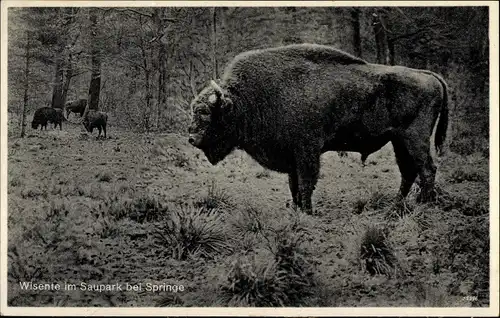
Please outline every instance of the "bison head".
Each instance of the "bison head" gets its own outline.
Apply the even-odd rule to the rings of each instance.
[[[83,119],[82,124],[86,130],[87,132],[91,132],[90,125],[90,121],[88,117],[87,117]]]
[[[211,85],[202,90],[200,94],[195,98],[191,104],[192,114],[192,121],[189,130],[189,143],[203,151],[211,164],[215,165],[231,152],[237,146],[236,121],[236,117],[234,113],[232,101],[218,84],[211,80]]]
[[[32,121],[31,125],[32,129],[37,129],[39,125],[40,124],[36,121]]]

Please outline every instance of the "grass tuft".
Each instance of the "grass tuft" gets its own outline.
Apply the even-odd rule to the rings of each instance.
[[[363,213],[364,210],[368,203],[368,200],[363,198],[359,198],[354,202],[353,213],[355,214],[359,214]]]
[[[103,172],[97,175],[98,181],[103,182],[110,182],[112,179],[111,174],[107,172]]]
[[[249,233],[256,234],[260,233],[265,229],[264,225],[262,221],[262,212],[259,210],[251,206],[249,206],[242,210],[235,213],[234,217],[230,221],[238,237],[242,237]]]
[[[252,260],[247,257],[241,257],[232,263],[226,277],[226,281],[220,288],[223,294],[223,299],[226,299],[229,306],[252,306],[261,307],[284,306],[288,303],[286,280],[286,273],[279,271],[277,262],[273,259],[262,261]]]
[[[139,223],[149,222],[153,222],[158,220],[168,212],[168,207],[162,204],[157,197],[150,195],[140,195],[133,198],[126,197],[116,194],[112,196],[106,197],[103,203],[99,204],[98,211],[94,211],[94,214],[99,214],[104,213],[111,217],[116,221],[126,218]]]
[[[196,208],[190,204],[185,206],[180,206],[172,211],[168,218],[165,218],[160,224],[156,226],[155,235],[157,243],[166,248],[169,255],[174,258],[179,260],[183,260],[194,257],[212,258],[221,253],[232,250],[226,241],[226,236],[223,230],[224,225],[218,212],[213,210],[208,211],[204,208]]]
[[[306,260],[306,254],[300,246],[306,233],[298,224],[299,220],[295,219],[280,228],[261,233],[263,239],[267,242],[268,254],[256,253],[251,256],[245,255],[240,257],[233,261],[219,288],[222,293],[222,298],[231,306],[298,306],[307,304],[307,300],[313,293],[316,283],[314,278],[311,264]]]
[[[449,211],[455,209],[461,213],[466,216],[478,216],[485,215],[489,213],[489,202],[476,198],[466,197],[458,195],[454,195],[446,191],[441,188],[437,188],[437,192],[438,194],[436,198],[437,204],[445,211]]]
[[[378,274],[391,276],[394,272],[397,261],[392,250],[387,242],[386,235],[383,230],[373,227],[369,227],[363,236],[361,243],[360,252],[361,259],[364,260],[366,270],[372,275],[378,275]]]
[[[166,293],[166,294],[156,301],[156,307],[180,307],[184,305],[184,301],[183,300],[178,294],[174,293]]]
[[[455,183],[461,183],[466,181],[477,182],[487,182],[489,177],[480,171],[474,168],[465,166],[460,166],[453,170],[453,171],[450,176],[450,182]]]
[[[203,208],[207,210],[220,209],[224,209],[231,206],[230,198],[226,191],[222,188],[219,188],[213,179],[212,182],[208,185],[207,194],[199,200],[195,202],[195,207],[199,208]]]
[[[373,192],[367,204],[367,208],[374,210],[380,210],[385,209],[391,207],[394,203],[394,197],[391,195],[377,191]]]

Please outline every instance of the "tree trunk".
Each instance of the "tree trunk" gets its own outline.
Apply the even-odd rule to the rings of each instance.
[[[382,64],[389,64],[390,61],[389,56],[389,52],[387,36],[387,30],[386,19],[385,14],[380,11],[372,14],[373,22],[374,33],[375,37],[377,52],[377,63]]]
[[[152,73],[150,65],[148,65],[148,55],[146,51],[145,44],[142,35],[139,37],[140,41],[139,47],[140,47],[143,60],[143,65],[145,80],[144,84],[145,90],[146,107],[141,114],[142,116],[142,120],[143,128],[147,131],[149,131],[150,127],[151,103],[151,100],[153,96],[151,89],[151,73]],[[142,26],[142,18],[143,17],[139,16],[139,20]]]
[[[26,113],[28,101],[29,79],[30,56],[30,38],[31,36],[30,31],[26,31],[26,40],[27,38],[25,50],[26,54],[25,65],[24,90],[24,94],[22,110],[21,129],[21,133],[19,137],[24,138],[25,134],[26,118]]]
[[[162,109],[164,109],[166,104],[166,100],[167,92],[166,94],[167,76],[167,49],[166,44],[164,39],[166,35],[164,34],[165,30],[165,25],[163,17],[165,13],[164,8],[155,8],[155,12],[154,16],[155,22],[157,26],[158,42],[159,45],[158,50],[158,66],[159,70],[158,77],[158,83],[157,106],[156,127],[159,128]]]
[[[98,110],[99,106],[100,85],[101,81],[101,65],[100,54],[98,46],[96,42],[97,38],[98,27],[97,22],[96,9],[92,8],[90,10],[91,32],[91,59],[92,67],[91,80],[89,90],[88,100],[84,116],[84,121],[90,109]]]
[[[355,55],[356,55],[361,58],[362,56],[361,38],[360,31],[360,11],[358,8],[354,8],[351,12],[351,17],[353,32],[353,43],[354,51]]]
[[[166,79],[167,75],[166,68],[166,49],[164,44],[161,44],[159,50],[158,56],[159,62],[159,70],[158,85],[157,120],[157,129],[159,126],[162,111],[165,107],[166,103]]]
[[[213,78],[215,81],[218,77],[218,69],[216,53],[217,53],[217,40],[216,19],[216,8],[212,6],[212,56],[213,74]]]
[[[73,76],[72,59],[72,55],[70,52],[69,55],[68,60],[66,73],[65,80],[63,85],[62,94],[62,105],[64,106],[66,103],[68,90],[70,85],[71,79]]]
[[[390,66],[391,65],[395,65],[395,44],[393,40],[389,39],[388,42],[389,61]]]
[[[151,101],[152,95],[150,82],[151,80],[151,73],[149,69],[145,69],[145,79],[146,99],[146,111],[143,112],[143,121],[144,127],[146,131],[149,131],[151,127],[150,126],[151,105]]]
[[[53,90],[51,106],[53,108],[62,108],[63,104],[62,103],[62,92],[63,80],[62,57],[63,51],[60,47],[56,52],[55,61],[55,71],[53,85]]]

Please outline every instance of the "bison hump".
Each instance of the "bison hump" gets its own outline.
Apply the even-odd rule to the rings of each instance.
[[[294,44],[285,46],[250,51],[244,52],[238,55],[229,66],[229,69],[235,68],[239,64],[251,61],[264,61],[271,57],[275,57],[284,58],[288,57],[292,59],[303,59],[315,63],[322,64],[326,63],[346,65],[357,64],[369,64],[364,60],[348,53],[330,46],[314,44]]]
[[[318,63],[322,63],[326,62],[346,65],[355,64],[368,64],[365,60],[354,56],[348,53],[330,46],[314,44],[296,44],[282,47],[277,49],[277,51],[281,51],[286,54],[290,54],[292,56],[297,56],[308,60],[312,62]]]

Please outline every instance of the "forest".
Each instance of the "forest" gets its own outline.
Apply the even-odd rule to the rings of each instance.
[[[168,7],[134,8],[43,8],[9,9],[9,112],[20,114],[25,106],[27,113],[43,106],[60,107],[68,101],[88,97],[91,78],[99,76],[101,82],[89,107],[111,112],[115,125],[139,131],[184,131],[189,120],[189,102],[209,80],[219,78],[226,64],[237,54],[248,50],[297,43],[313,43],[331,45],[374,63],[406,66],[431,70],[444,76],[452,90],[453,112],[456,117],[475,118],[473,127],[455,126],[454,134],[476,134],[488,137],[487,103],[489,75],[488,7],[415,7],[411,8],[383,7],[372,8],[298,7],[218,7],[184,8]]]
[[[8,8],[8,306],[117,306],[302,306],[355,307],[360,306],[489,307],[489,252],[490,60],[489,7],[471,6],[439,7],[293,7],[289,6],[259,7],[220,6],[216,7],[12,7]],[[332,46],[372,63],[420,68],[440,74],[448,84],[450,118],[446,153],[438,159],[438,196],[434,202],[423,204],[415,202],[419,189],[414,186],[403,212],[394,209],[400,176],[391,145],[386,146],[361,165],[358,154],[326,153],[321,159],[322,168],[314,198],[315,216],[291,210],[287,176],[264,168],[238,149],[216,167],[209,164],[202,153],[187,142],[191,100],[213,80],[220,79],[227,64],[241,52],[296,43],[314,43]],[[60,108],[76,100],[86,99],[88,108],[108,113],[107,138],[97,140],[83,129],[80,114],[69,114],[60,129],[36,130],[30,125],[34,112],[41,107]],[[182,292],[142,292],[37,291],[20,289],[20,281],[38,283],[108,284],[124,283],[183,286]]]

